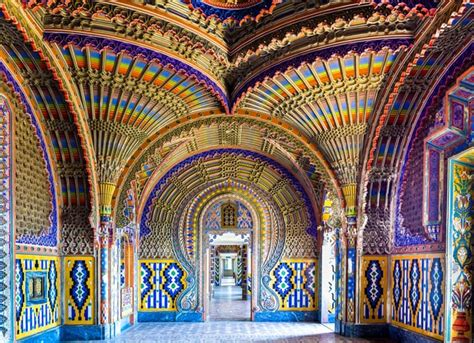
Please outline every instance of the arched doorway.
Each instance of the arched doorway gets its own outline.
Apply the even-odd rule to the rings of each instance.
[[[252,302],[249,295],[253,294],[251,281],[252,273],[252,265],[257,262],[259,239],[257,235],[259,219],[256,212],[248,201],[235,195],[221,195],[207,205],[203,211],[200,222],[201,239],[203,243],[201,262],[204,278],[202,282],[204,300],[203,298],[205,320],[252,320]]]
[[[319,256],[316,241],[316,226],[315,211],[308,195],[299,181],[281,165],[257,153],[236,149],[222,149],[202,152],[181,162],[169,170],[148,189],[143,192],[144,200],[139,207],[140,228],[138,321],[200,321],[208,319],[211,303],[211,237],[203,225],[204,215],[212,205],[219,201],[242,202],[251,214],[252,226],[244,230],[249,236],[248,248],[251,265],[249,269],[251,314],[250,319],[258,321],[316,321],[318,317],[318,286]],[[234,163],[236,169],[216,168],[219,163]],[[246,242],[236,241],[232,245],[244,246]],[[224,225],[224,232],[237,233]]]

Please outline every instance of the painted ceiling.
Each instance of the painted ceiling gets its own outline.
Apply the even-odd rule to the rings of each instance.
[[[37,117],[51,150],[61,191],[61,208],[90,208],[90,224],[96,227],[105,201],[120,226],[127,225],[130,190],[136,192],[138,204],[146,200],[142,196],[163,174],[191,156],[217,149],[239,149],[258,154],[278,164],[298,181],[307,192],[316,213],[322,213],[324,194],[330,191],[351,221],[357,216],[357,208],[368,215],[364,223],[370,228],[390,220],[386,209],[395,187],[395,177],[404,161],[416,125],[425,114],[439,88],[451,86],[451,76],[460,73],[468,55],[472,57],[473,9],[470,1],[367,1],[189,0],[78,1],[6,0],[1,4],[0,73],[11,91],[22,95]],[[103,184],[112,185],[109,196],[104,198]],[[255,174],[268,166],[253,165]]]

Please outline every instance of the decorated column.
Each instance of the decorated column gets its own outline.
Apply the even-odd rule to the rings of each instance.
[[[356,221],[355,217],[347,217],[347,230],[345,231],[346,249],[347,253],[346,258],[347,275],[346,288],[346,322],[352,323],[355,322],[356,286],[356,246],[357,230]]]
[[[350,184],[342,187],[346,202],[346,212],[347,226],[344,234],[346,249],[346,314],[345,319],[347,323],[355,323],[356,285],[356,254],[357,226],[356,192],[357,186],[356,184]]]
[[[99,252],[99,276],[100,274],[99,301],[100,324],[106,324],[111,322],[111,307],[110,280],[110,272],[111,268],[110,263],[110,259],[114,236],[113,234],[112,213],[112,196],[115,189],[115,184],[106,182],[101,182],[100,187],[100,226],[98,234]]]
[[[340,322],[344,321],[345,315],[345,265],[345,253],[344,244],[342,240],[342,236],[341,229],[337,227],[336,231],[335,244],[336,261],[335,259],[336,269],[336,319]]]

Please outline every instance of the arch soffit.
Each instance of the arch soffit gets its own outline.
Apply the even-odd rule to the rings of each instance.
[[[195,189],[190,193],[177,199],[176,209],[176,213],[186,214],[183,216],[174,216],[171,227],[179,227],[179,232],[174,232],[175,241],[179,242],[181,231],[187,228],[196,228],[201,213],[205,213],[204,207],[211,202],[217,197],[235,194],[244,199],[256,210],[254,216],[258,221],[260,230],[275,232],[276,242],[266,242],[266,250],[271,249],[277,249],[278,245],[282,251],[284,240],[284,231],[282,230],[285,221],[280,207],[273,198],[257,186],[244,181],[228,180],[219,180],[210,184],[205,184]],[[183,259],[182,253],[189,257],[189,252],[181,252],[177,246],[173,245],[174,252]],[[268,256],[265,261],[265,265],[275,260],[275,256],[269,261]],[[195,240],[192,246],[192,253],[196,251]],[[191,264],[186,266],[191,269]],[[281,252],[277,256],[281,256]]]
[[[187,173],[185,172],[193,167],[190,161],[203,157],[208,161],[214,161],[224,155],[229,154],[240,155],[245,160],[253,162],[256,159],[272,164],[265,167],[273,174],[290,180],[288,185],[292,188],[288,191],[304,201],[310,225],[313,229],[316,227],[317,209],[313,205],[315,202],[313,195],[305,190],[297,176],[281,164],[270,157],[266,156],[259,152],[255,152],[236,148],[218,148],[200,152],[187,157],[181,160],[165,170],[160,170],[155,175],[153,179],[148,182],[142,194],[139,204],[137,213],[140,223],[144,224],[144,217],[150,210],[145,210],[150,207],[155,197],[152,193],[156,193],[158,184],[163,181],[165,177],[171,177],[170,173],[174,173],[180,165],[187,165],[179,174]]]
[[[165,168],[156,168],[151,176],[144,189],[139,204],[139,213],[141,214],[142,206],[150,193],[156,184],[160,179],[162,177],[177,164],[195,155],[199,155],[217,149],[227,149],[230,151],[243,150],[258,154],[273,160],[272,155],[253,149],[247,149],[249,148],[242,149],[237,146],[218,146],[196,151],[191,155],[176,160],[171,163],[164,164]],[[309,196],[309,199],[315,212],[316,218],[319,218],[320,211],[314,195],[312,187],[308,179],[304,173],[300,172],[301,173],[291,173],[301,185],[303,185]],[[290,171],[294,165],[284,162],[288,162],[276,160],[277,163],[280,163],[285,170]],[[299,167],[298,170],[302,170]]]
[[[179,199],[176,198],[176,193],[173,188],[167,189],[168,188],[154,188],[153,193],[146,197],[145,208],[140,210],[138,217],[141,223],[140,228],[142,232],[142,237],[147,237],[149,233],[153,232],[153,236],[146,238],[145,249],[144,256],[150,253],[149,245],[151,241],[156,240],[156,234],[160,235],[160,233],[154,231],[151,227],[169,227],[170,233],[174,232],[170,227],[180,227],[179,222],[179,216],[174,215],[174,213],[184,213],[184,206],[189,203],[191,199],[195,199],[195,194],[187,192],[179,192]],[[312,209],[307,207],[305,199],[297,200],[304,195],[297,189],[296,194],[293,187],[289,190],[285,191],[285,202],[278,205],[274,211],[272,206],[268,206],[275,215],[275,220],[271,221],[277,223],[273,229],[283,228],[284,223],[288,221],[288,225],[298,225],[304,223],[308,225],[304,229],[307,234],[315,235],[316,223],[311,216]],[[275,234],[276,244],[271,244],[270,249],[276,249],[282,253],[284,247],[283,243],[285,234],[284,230],[278,230]],[[172,248],[180,257],[179,259],[185,261],[180,248],[170,242],[166,249]],[[159,190],[160,194],[160,209],[157,213],[152,201]],[[290,211],[285,219],[279,217],[278,213],[283,210]],[[180,207],[173,206],[172,208],[165,205],[171,203],[180,203],[185,205]],[[265,266],[271,266],[274,261],[273,257],[272,259],[265,262]],[[180,238],[178,234],[172,242],[179,242]],[[290,209],[298,203],[301,204],[294,208],[295,212]],[[288,191],[293,194],[293,198],[288,197]],[[169,201],[168,196],[174,197],[173,202]],[[188,194],[188,199],[184,200],[182,199]],[[187,263],[186,261],[187,268],[193,268]],[[208,188],[204,183],[202,189]],[[150,222],[151,214],[154,219]],[[279,198],[282,202],[282,194]],[[216,181],[227,181],[225,179]],[[250,187],[247,183],[246,188]],[[276,255],[281,256],[280,252]]]
[[[118,181],[113,197],[113,201],[114,215],[117,215],[118,200],[121,193],[129,186],[127,181],[133,181],[135,172],[139,171],[140,165],[150,152],[162,146],[167,142],[172,141],[175,137],[179,137],[181,133],[194,128],[221,122],[225,120],[231,120],[247,122],[251,125],[256,125],[263,128],[265,125],[282,133],[300,146],[304,148],[306,154],[312,159],[312,163],[319,164],[325,173],[323,176],[326,185],[332,188],[344,207],[345,202],[339,182],[336,177],[334,172],[325,158],[314,143],[301,132],[287,123],[279,120],[269,115],[253,111],[239,111],[239,113],[231,116],[216,114],[211,112],[195,114],[187,116],[184,120],[178,120],[168,125],[153,135],[138,149],[134,153],[126,164],[124,169]],[[152,184],[156,181],[159,176],[155,176],[147,185]]]

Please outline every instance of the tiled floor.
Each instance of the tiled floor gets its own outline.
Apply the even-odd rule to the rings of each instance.
[[[330,329],[321,324],[309,323],[266,323],[230,321],[214,321],[216,322],[194,323],[140,323],[131,328],[118,337],[107,342],[134,343],[149,343],[153,342],[174,343],[229,343],[252,342],[305,343],[347,343],[372,342],[368,340],[339,337],[332,333]],[[378,342],[388,342],[385,340],[379,340]]]
[[[241,321],[250,320],[250,300],[242,300],[242,289],[238,286],[219,286],[214,289],[214,294],[210,304],[209,321],[227,320],[230,321],[237,320]]]
[[[314,323],[264,322],[250,322],[250,301],[241,301],[241,287],[228,286],[216,288],[211,304],[210,321],[202,323],[139,323],[114,339],[108,340],[108,342],[128,343],[149,343],[153,342],[172,343],[232,343],[251,342],[306,343],[335,343],[370,342],[372,341],[361,339],[345,338],[337,336],[333,333],[334,324],[323,325]],[[386,339],[377,341],[387,343]]]

